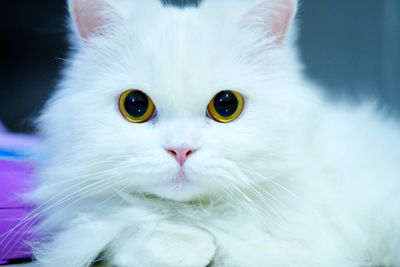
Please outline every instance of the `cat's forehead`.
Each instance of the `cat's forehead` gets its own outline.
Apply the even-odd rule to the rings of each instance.
[[[129,64],[134,65],[133,69],[142,72],[137,77],[146,81],[136,81],[147,85],[146,90],[156,98],[180,100],[184,101],[191,106],[195,105],[200,101],[208,100],[218,91],[235,86],[232,77],[232,71],[238,63],[237,61],[235,27],[231,25],[227,25],[224,17],[215,15],[200,9],[186,9],[164,8],[152,17],[141,16],[138,20],[133,20],[127,30],[131,44],[125,47],[130,50],[128,54],[139,60],[132,59]]]

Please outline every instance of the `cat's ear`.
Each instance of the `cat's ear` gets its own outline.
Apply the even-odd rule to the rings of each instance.
[[[79,35],[80,39],[87,40],[93,35],[101,34],[107,30],[112,24],[116,23],[121,20],[122,16],[118,10],[110,1],[104,0],[68,0],[68,6],[71,16],[72,22],[72,26],[75,32]]]
[[[251,7],[248,11],[246,11],[243,17],[246,24],[250,24],[255,25],[261,28],[265,35],[273,39],[275,44],[279,45],[285,40],[288,34],[293,23],[294,18],[297,10],[297,0],[259,0],[256,4]]]

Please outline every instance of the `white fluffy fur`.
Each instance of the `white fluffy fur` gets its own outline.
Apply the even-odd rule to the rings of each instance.
[[[121,267],[204,267],[210,263],[214,267],[253,267],[268,266],[329,267],[399,266],[400,240],[400,128],[395,122],[377,113],[372,104],[355,107],[328,104],[319,94],[319,89],[303,77],[293,42],[293,27],[285,27],[292,17],[296,3],[288,0],[265,0],[260,3],[250,0],[207,0],[198,8],[179,9],[172,7],[163,7],[157,0],[109,0],[109,10],[96,10],[96,6],[86,0],[86,14],[112,14],[119,18],[109,25],[104,25],[90,36],[77,37],[76,50],[56,93],[48,103],[39,121],[49,159],[40,172],[41,181],[32,196],[40,205],[34,216],[44,217],[40,232],[51,234],[47,242],[35,247],[40,267],[87,267],[101,254],[107,265]],[[157,119],[144,124],[133,124],[125,120],[118,111],[117,101],[120,94],[129,87],[145,91],[154,101],[158,111]],[[246,109],[236,121],[226,124],[214,122],[205,116],[206,106],[215,93],[228,88],[234,89],[245,95]],[[181,183],[173,179],[180,167],[163,148],[183,144],[198,148],[184,166],[191,182]],[[83,27],[75,19],[74,28]]]

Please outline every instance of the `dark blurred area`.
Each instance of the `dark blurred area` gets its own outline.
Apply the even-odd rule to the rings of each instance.
[[[301,30],[299,41],[302,54],[309,76],[328,88],[328,93],[334,98],[347,97],[353,99],[368,97],[375,97],[390,110],[398,113],[400,104],[400,0],[356,0],[348,1],[326,0],[302,0],[298,18]],[[36,116],[54,87],[68,49],[65,26],[66,16],[66,5],[64,0],[14,0],[3,2],[0,11],[0,29],[1,33],[0,58],[0,119],[10,130],[28,132],[33,130],[30,120]],[[196,4],[197,0],[163,0],[171,4]]]
[[[32,131],[31,119],[37,114],[56,83],[59,70],[63,63],[61,58],[65,57],[68,45],[65,40],[65,22],[66,6],[64,0],[42,0],[38,1],[26,0],[13,0],[2,3],[0,10],[1,47],[0,52],[0,119],[9,129],[17,131]]]

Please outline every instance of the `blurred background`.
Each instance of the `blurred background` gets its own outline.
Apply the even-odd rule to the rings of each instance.
[[[298,17],[301,31],[299,41],[300,48],[309,76],[324,86],[333,99],[343,98],[358,99],[362,97],[375,97],[388,109],[398,114],[400,110],[400,0],[302,0]],[[65,29],[66,5],[64,0],[13,0],[2,3],[0,10],[0,31],[1,35],[0,52],[0,119],[11,130],[22,132],[31,132],[30,119],[36,115],[53,89],[68,48]],[[196,3],[196,0],[163,0],[175,4]]]

